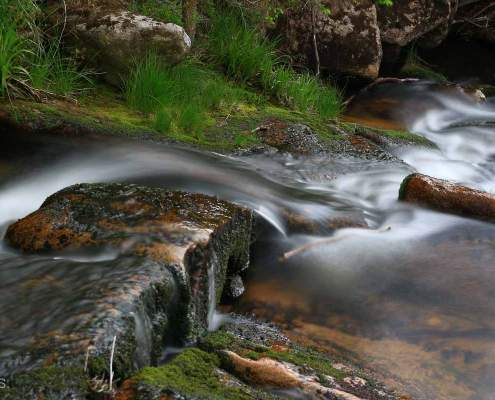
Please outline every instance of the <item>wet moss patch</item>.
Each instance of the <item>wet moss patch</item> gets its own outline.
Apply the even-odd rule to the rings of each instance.
[[[148,390],[160,391],[164,394],[173,393],[179,393],[188,397],[203,399],[218,399],[235,400],[252,399],[254,398],[249,390],[240,385],[238,386],[231,386],[223,382],[220,374],[215,372],[220,366],[220,358],[215,354],[206,352],[196,348],[191,348],[185,350],[172,361],[164,366],[144,368],[133,380],[140,385],[149,386]]]
[[[1,398],[7,400],[15,400],[32,398],[43,399],[82,398],[88,395],[90,391],[87,376],[82,367],[49,366],[24,373],[16,375],[12,380],[7,382],[7,388],[1,391]]]
[[[270,345],[265,345],[243,338],[241,338],[228,332],[219,331],[209,334],[201,340],[200,347],[205,350],[216,352],[224,350],[229,350],[251,359],[256,360],[267,357],[279,361],[291,363],[299,367],[310,368],[318,375],[327,375],[339,380],[343,379],[347,375],[333,366],[331,360],[315,350],[292,344],[288,345],[274,342]]]
[[[396,129],[386,129],[374,128],[354,123],[343,122],[338,125],[347,132],[363,136],[376,142],[382,140],[386,141],[391,140],[400,144],[411,144],[433,147],[436,145],[424,136],[423,136],[412,133],[406,130]]]

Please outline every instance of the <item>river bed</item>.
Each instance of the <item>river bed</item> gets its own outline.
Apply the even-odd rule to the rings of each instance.
[[[430,139],[438,148],[399,146],[392,151],[401,161],[378,161],[332,156],[297,157],[281,154],[236,155],[230,156],[158,144],[118,143],[75,143],[65,139],[21,139],[32,145],[16,144],[11,137],[2,137],[2,161],[0,165],[0,225],[4,227],[38,208],[47,196],[74,183],[121,181],[207,193],[254,209],[268,224],[253,250],[252,263],[245,280],[247,291],[229,310],[252,313],[258,317],[279,323],[289,336],[351,359],[374,371],[392,386],[416,399],[495,399],[495,225],[416,208],[397,201],[399,186],[405,176],[416,171],[495,193],[495,106],[491,103],[473,104],[445,94],[431,93],[421,87],[400,93],[403,99],[421,92],[429,108],[403,110],[400,117],[411,131]],[[2,323],[0,358],[9,356],[25,341],[50,325],[50,319],[63,319],[69,315],[44,315],[47,302],[55,302],[61,313],[81,312],[83,300],[71,297],[69,306],[60,303],[60,296],[67,293],[48,279],[33,279],[35,285],[51,285],[50,298],[18,299],[15,290],[16,277],[42,267],[52,271],[57,280],[66,280],[82,288],[91,282],[98,270],[119,257],[114,253],[79,256],[42,257],[21,255],[4,245],[0,249],[0,276]],[[287,209],[315,222],[352,215],[366,222],[371,229],[361,227],[347,228],[312,235],[290,233],[285,217]],[[92,263],[93,278],[80,273],[82,263]],[[283,260],[283,254],[304,247]]]

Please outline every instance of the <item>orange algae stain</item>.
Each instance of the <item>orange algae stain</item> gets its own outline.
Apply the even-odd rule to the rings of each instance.
[[[397,130],[395,131],[407,130],[407,127],[403,123],[391,119],[377,118],[369,116],[361,116],[345,114],[341,119],[345,122],[352,123],[366,127],[387,130]]]
[[[10,242],[14,243],[23,250],[27,252],[32,252],[46,250],[61,250],[67,248],[76,248],[93,244],[95,243],[90,232],[77,232],[64,225],[67,221],[66,216],[55,225],[53,219],[45,212],[41,211],[37,211],[18,221],[8,228],[6,237]]]

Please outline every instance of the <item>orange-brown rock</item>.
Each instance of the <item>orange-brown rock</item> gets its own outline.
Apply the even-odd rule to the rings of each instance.
[[[291,124],[275,118],[270,118],[262,123],[256,130],[257,135],[264,144],[275,148],[283,152],[288,152],[294,154],[312,154],[322,152],[324,149],[318,137],[308,126],[301,124]]]
[[[484,220],[484,221],[495,222],[495,196],[489,193],[473,189],[447,181],[430,177],[422,174],[415,173],[406,177],[402,183],[399,193],[399,200],[415,204],[443,212]]]
[[[316,376],[302,374],[295,365],[282,362],[266,357],[254,360],[240,356],[234,352],[226,350],[222,352],[223,357],[227,359],[233,373],[249,384],[267,387],[286,389],[298,389],[304,393],[308,398],[317,399],[324,399],[333,398],[339,400],[361,400],[360,398],[352,394],[337,388],[332,388],[326,387],[320,384]]]
[[[29,257],[6,259],[0,272],[3,347],[0,356],[0,375],[7,376],[23,373],[27,370],[62,364],[81,366],[87,363],[90,377],[107,377],[112,338],[117,337],[113,367],[117,380],[126,377],[137,369],[158,361],[168,340],[176,343],[192,341],[207,328],[209,312],[220,299],[226,282],[248,266],[252,223],[252,211],[209,196],[126,184],[79,184],[65,189],[49,197],[38,210],[8,227],[6,238],[10,245],[29,253]],[[103,259],[91,259],[103,253]]]

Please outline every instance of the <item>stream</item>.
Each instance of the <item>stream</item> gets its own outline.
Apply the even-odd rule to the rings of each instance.
[[[251,154],[230,156],[158,144],[126,143],[89,143],[60,138],[0,138],[0,228],[2,233],[9,224],[38,208],[47,196],[69,185],[82,182],[129,182],[205,193],[249,207],[269,223],[253,250],[252,264],[245,278],[246,293],[234,304],[227,307],[229,311],[248,313],[280,324],[288,336],[350,359],[374,371],[385,382],[416,399],[495,399],[495,225],[413,207],[397,201],[399,186],[405,176],[415,171],[439,178],[451,180],[495,194],[495,103],[473,104],[451,95],[428,91],[419,84],[399,93],[402,99],[417,95],[429,106],[420,110],[401,109],[403,121],[411,131],[432,141],[438,147],[398,146],[392,151],[401,161],[375,161],[349,157],[296,157],[280,154]],[[119,254],[104,253],[54,257],[20,255],[4,244],[0,248],[0,359],[13,353],[35,333],[40,334],[55,322],[70,324],[70,315],[88,306],[83,300],[84,289],[98,274],[89,272],[118,261]],[[287,209],[312,221],[351,216],[364,221],[373,229],[345,228],[319,235],[295,234],[288,229],[285,216]],[[27,274],[39,278],[39,286],[46,275],[71,282],[70,290],[62,289],[46,298],[18,299],[15,288]],[[282,261],[283,253],[306,245],[307,249]],[[324,242],[330,235],[335,240]]]

